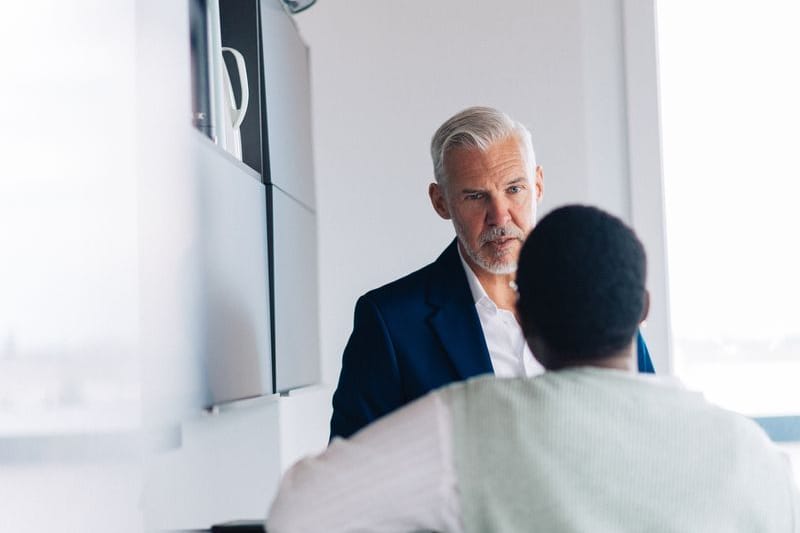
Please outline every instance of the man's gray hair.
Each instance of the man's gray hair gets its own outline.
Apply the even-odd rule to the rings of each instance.
[[[496,109],[488,107],[470,107],[449,118],[435,133],[431,141],[431,154],[433,162],[435,179],[441,186],[447,182],[447,178],[444,163],[446,154],[451,150],[458,147],[471,148],[485,151],[496,142],[512,137],[516,137],[527,163],[530,179],[534,179],[534,172],[536,165],[535,156],[530,131],[522,124],[512,119],[506,114]]]

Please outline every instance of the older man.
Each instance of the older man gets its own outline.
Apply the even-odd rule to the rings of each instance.
[[[429,195],[435,211],[444,219],[452,221],[457,237],[435,262],[403,278],[361,296],[356,305],[353,331],[344,352],[340,380],[333,399],[332,436],[346,437],[380,417],[443,385],[489,372],[501,377],[533,376],[543,371],[525,342],[514,309],[515,293],[512,287],[519,250],[535,222],[537,204],[542,198],[544,186],[542,169],[536,163],[530,132],[522,125],[496,109],[473,106],[448,119],[432,136],[431,151],[436,182],[429,185]],[[654,371],[645,345],[638,336],[638,368],[646,373]]]
[[[533,378],[499,379],[477,378],[433,392],[369,426],[349,439],[335,439],[322,455],[299,462],[285,475],[267,522],[270,533],[325,531],[409,532],[414,531],[596,533],[707,531],[734,533],[800,533],[800,501],[788,462],[753,421],[709,404],[701,394],[685,390],[674,378],[635,374],[636,328],[647,313],[649,300],[645,287],[645,253],[639,240],[620,220],[592,207],[568,206],[550,213],[534,228],[521,253],[517,282],[519,286],[518,310],[525,336],[546,372]]]

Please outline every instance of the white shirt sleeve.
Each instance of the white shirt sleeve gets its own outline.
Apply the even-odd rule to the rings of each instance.
[[[370,531],[378,533],[426,531],[463,532],[452,448],[452,419],[449,407],[437,393],[431,393],[370,425],[347,440],[336,438],[321,455],[300,460],[286,473],[270,510],[266,525],[269,533]]]

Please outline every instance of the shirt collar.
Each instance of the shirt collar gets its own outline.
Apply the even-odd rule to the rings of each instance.
[[[460,260],[464,269],[473,300],[476,305],[487,305],[497,311],[497,306],[488,295],[470,266],[466,261],[462,253],[460,244],[457,242],[457,248]]]

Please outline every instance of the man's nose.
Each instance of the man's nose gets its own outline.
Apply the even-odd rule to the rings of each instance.
[[[510,207],[509,202],[504,197],[495,197],[490,199],[487,211],[487,224],[491,226],[504,226],[511,220]]]

